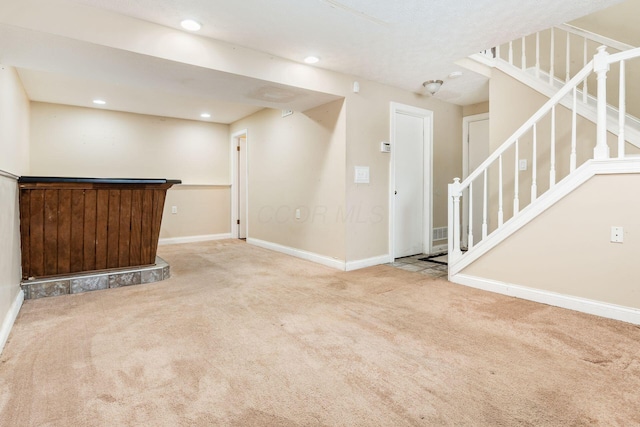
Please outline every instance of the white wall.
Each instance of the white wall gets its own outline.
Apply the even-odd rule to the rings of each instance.
[[[31,175],[52,176],[151,178],[181,179],[185,187],[175,186],[168,191],[160,237],[164,239],[230,233],[230,178],[229,125],[110,111],[97,108],[88,108],[31,102]],[[170,214],[170,206],[177,206],[178,214]]]
[[[21,303],[22,293],[20,289],[21,269],[18,192],[16,180],[0,172],[0,322],[0,351],[3,347]],[[23,89],[22,84],[14,68],[0,65],[0,171],[4,171],[14,175],[22,175],[28,173],[29,153],[29,102]]]

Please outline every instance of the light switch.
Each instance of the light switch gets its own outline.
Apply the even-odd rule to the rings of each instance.
[[[527,169],[527,159],[520,159],[519,162],[519,170],[522,171],[526,171]]]
[[[367,166],[355,166],[355,177],[354,182],[357,183],[369,183],[370,181],[370,176],[369,167]]]
[[[171,211],[172,214],[176,214],[178,213],[178,209],[177,206],[172,206]]]

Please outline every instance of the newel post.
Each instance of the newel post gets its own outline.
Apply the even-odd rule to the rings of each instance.
[[[461,250],[460,246],[461,242],[460,235],[460,198],[461,194],[460,187],[460,178],[454,178],[454,183],[450,184],[448,188],[449,192],[449,230],[453,232],[449,236],[449,253],[452,259],[452,261],[458,258],[461,254]]]
[[[594,149],[594,159],[609,159],[609,148],[607,144],[607,110],[606,87],[607,72],[611,69],[608,59],[609,55],[606,51],[606,46],[600,46],[597,53],[594,57],[594,71],[597,75],[597,122],[596,145]]]

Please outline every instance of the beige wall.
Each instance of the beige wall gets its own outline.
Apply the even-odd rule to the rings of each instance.
[[[489,113],[490,111],[489,101],[485,101],[487,102],[483,102],[475,104],[463,106],[462,113],[463,117],[485,113]]]
[[[12,67],[0,65],[0,170],[16,175],[28,174],[29,148],[28,140],[29,136],[29,102],[16,72]],[[6,177],[0,172],[0,321],[3,327],[8,328],[11,320],[6,317],[20,291],[21,267],[18,196],[16,179]],[[0,350],[5,343],[0,341]]]
[[[31,102],[31,175],[65,176],[155,178],[181,179],[187,188],[174,187],[168,191],[166,206],[178,206],[178,214],[172,215],[165,209],[161,234],[161,238],[169,238],[230,233],[230,145],[228,125],[110,111],[94,108],[87,108]]]
[[[345,232],[341,217],[345,201],[345,109],[343,101],[336,101],[305,112],[298,112],[283,118],[280,110],[265,109],[231,125],[231,133],[247,129],[248,172],[248,237],[311,252],[339,260],[345,260]],[[295,209],[300,209],[301,219],[295,219]]]
[[[490,121],[490,152],[494,151],[537,111],[549,99],[538,92],[497,70],[493,70],[490,89],[491,98],[490,115],[495,119]],[[556,183],[569,174],[571,143],[571,130],[572,122],[571,111],[559,105],[556,109]],[[539,122],[537,129],[537,192],[538,196],[549,189],[551,157],[551,122],[549,114]],[[519,173],[519,190],[520,210],[530,204],[531,194],[533,155],[532,132],[528,132],[519,142],[519,159],[527,159],[528,169]],[[595,124],[579,116],[577,120],[577,140],[576,149],[578,166],[593,156],[593,149],[596,143]],[[503,181],[505,185],[503,190],[505,222],[511,217],[513,212],[515,157],[515,151],[512,147],[503,154]],[[490,200],[489,229],[494,229],[497,223],[498,187],[498,168],[496,163],[490,170],[489,180],[490,184]],[[612,156],[617,156],[617,137],[608,133],[608,142]],[[637,152],[637,148],[627,144],[627,152]]]
[[[353,213],[346,223],[347,237],[347,261],[353,261],[371,258],[387,254],[389,250],[389,188],[390,156],[380,152],[380,142],[390,140],[390,103],[394,102],[429,110],[434,112],[433,135],[433,205],[432,214],[434,227],[447,226],[447,184],[461,174],[462,107],[440,101],[436,98],[423,96],[371,82],[360,82],[360,93],[347,95],[347,140],[346,183],[347,211]],[[371,184],[357,184],[353,182],[354,169],[355,165],[370,166]]]
[[[631,307],[640,308],[640,295],[637,272],[632,266],[636,265],[640,246],[640,197],[629,189],[640,187],[640,174],[608,175],[594,177],[464,270],[462,273],[538,289]],[[624,226],[624,243],[610,243],[611,226]]]
[[[447,225],[446,187],[461,171],[461,131],[462,107],[371,82],[361,81],[359,94],[347,93],[345,102],[334,102],[310,111],[283,118],[280,111],[265,110],[231,125],[231,132],[248,129],[249,151],[249,237],[267,241],[346,261],[355,261],[387,255],[389,250],[389,185],[390,155],[380,152],[380,142],[390,139],[390,102],[396,102],[434,111],[433,166],[433,227]],[[370,167],[370,184],[353,184],[355,165]],[[309,219],[301,221],[293,219],[295,208],[300,206],[309,210]]]
[[[177,185],[169,189],[166,197],[160,234],[160,239],[177,238],[192,236],[220,235],[230,233],[231,213],[230,186],[188,185]],[[171,214],[171,206],[177,206],[177,214]]]
[[[605,9],[570,22],[571,24],[589,31],[606,36],[615,40],[635,46],[640,46],[640,33],[637,27],[637,18],[640,13],[640,3],[636,0],[628,0]]]
[[[14,68],[0,64],[0,169],[18,175],[26,174],[29,169],[29,102],[18,75]]]

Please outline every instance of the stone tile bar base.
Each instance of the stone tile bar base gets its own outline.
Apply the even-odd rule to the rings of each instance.
[[[26,280],[21,283],[25,299],[32,299],[78,293],[111,288],[149,283],[165,280],[170,277],[170,265],[160,257],[156,257],[156,263],[152,266],[138,267],[106,272],[82,273],[60,277]]]

